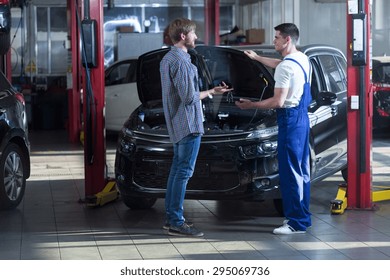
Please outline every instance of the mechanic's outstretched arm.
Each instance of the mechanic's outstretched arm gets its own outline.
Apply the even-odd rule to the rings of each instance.
[[[259,61],[261,63],[267,66],[272,68],[276,68],[276,66],[283,60],[279,59],[266,57],[261,56],[257,54],[252,50],[247,50],[243,52],[247,55],[247,56],[253,60]]]
[[[242,98],[240,98],[240,100],[235,102],[236,106],[237,106],[241,109],[275,109],[283,107],[288,92],[288,88],[275,88],[274,91],[274,96],[270,97],[270,98],[259,101],[252,101],[248,99]]]

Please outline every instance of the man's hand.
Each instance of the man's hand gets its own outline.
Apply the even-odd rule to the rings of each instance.
[[[213,94],[222,94],[233,90],[233,88],[228,88],[228,84],[227,86],[223,81],[222,84],[222,85],[217,86],[213,88]]]
[[[283,60],[280,59],[272,58],[258,55],[255,51],[251,50],[245,50],[244,53],[246,55],[251,59],[259,62],[267,66],[272,68],[276,68],[278,64]]]
[[[256,60],[257,54],[252,50],[245,50],[244,52],[250,59],[255,60]]]
[[[237,100],[235,103],[237,107],[238,106],[241,109],[252,109],[254,108],[253,104],[254,105],[252,101],[248,100],[249,99],[240,98],[238,102]]]

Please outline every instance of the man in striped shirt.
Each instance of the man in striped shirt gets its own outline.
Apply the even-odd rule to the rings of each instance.
[[[191,58],[187,50],[194,48],[197,37],[195,33],[196,28],[196,24],[189,19],[179,18],[170,23],[169,30],[169,35],[174,45],[171,48],[169,52],[165,55],[160,64],[160,69],[162,89],[162,98],[166,123],[169,135],[173,145],[173,159],[167,184],[167,188],[165,200],[166,216],[166,223],[164,227],[170,235],[200,237],[205,234],[195,228],[192,223],[186,222],[183,214],[184,210],[183,205],[187,183],[193,174],[201,140],[201,135],[204,134],[202,105],[201,100],[207,97],[211,97],[215,94],[223,94],[224,92],[231,91],[226,84],[204,91],[199,91],[199,79],[197,67],[191,63]]]

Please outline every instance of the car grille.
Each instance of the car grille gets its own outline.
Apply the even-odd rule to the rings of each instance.
[[[239,185],[238,171],[234,162],[219,162],[215,165],[212,163],[199,160],[198,159],[194,173],[187,186],[187,190],[217,191],[226,191],[236,187]],[[167,179],[171,164],[171,161],[149,161],[145,160],[138,161],[133,174],[133,179],[136,184],[146,188],[166,189]]]

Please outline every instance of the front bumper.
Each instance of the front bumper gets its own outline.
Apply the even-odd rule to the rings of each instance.
[[[186,198],[193,199],[216,200],[252,200],[259,201],[272,198],[281,198],[278,186],[279,182],[276,154],[266,157],[247,159],[242,159],[238,147],[227,144],[222,145],[207,145],[201,146],[194,173],[187,186]],[[123,140],[118,146],[115,165],[115,175],[118,188],[123,195],[138,197],[152,197],[161,198],[165,196],[167,181],[172,160],[171,144],[160,145],[158,149],[145,146],[137,145],[125,142],[125,152],[123,148]]]

